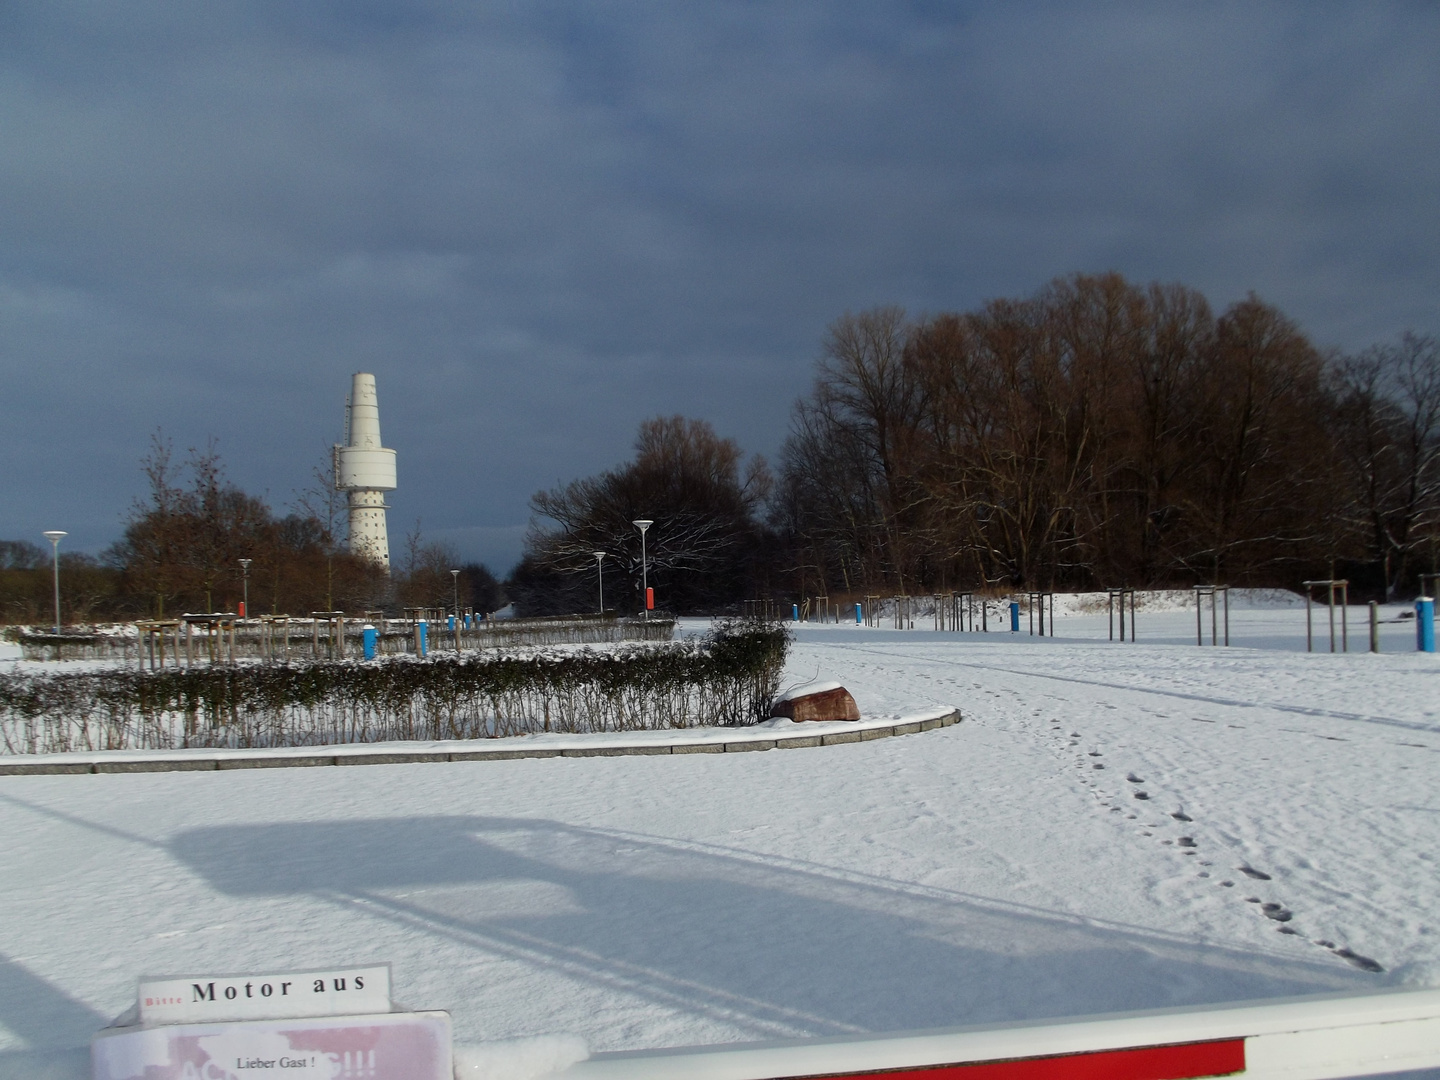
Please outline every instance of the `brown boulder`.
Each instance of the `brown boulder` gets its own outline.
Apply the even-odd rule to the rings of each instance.
[[[860,719],[860,713],[853,697],[843,686],[791,697],[775,702],[771,710],[771,718],[785,717],[797,722],[808,721],[852,721]]]

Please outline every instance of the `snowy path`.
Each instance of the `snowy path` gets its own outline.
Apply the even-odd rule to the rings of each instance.
[[[38,1075],[34,1051],[75,1046],[128,1004],[138,975],[393,961],[399,1000],[453,1011],[460,1041],[575,1031],[596,1050],[899,1029],[1398,985],[1440,985],[1440,903],[1435,840],[1440,828],[1440,660],[1408,652],[1346,656],[1156,644],[802,626],[790,670],[844,680],[869,715],[958,704],[966,722],[918,736],[784,753],[573,759],[201,773],[0,778],[0,1075]]]

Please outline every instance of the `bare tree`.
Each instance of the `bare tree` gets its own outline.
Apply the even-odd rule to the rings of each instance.
[[[1348,524],[1359,537],[1368,558],[1380,566],[1387,600],[1393,596],[1400,582],[1408,577],[1420,547],[1433,543],[1440,506],[1440,359],[1434,339],[1406,332],[1396,344],[1372,347],[1357,356],[1340,358],[1333,368],[1336,446],[1343,463]]]
[[[529,608],[558,604],[580,611],[587,603],[597,550],[608,553],[606,569],[613,572],[617,599],[625,590],[639,604],[643,550],[650,580],[667,605],[687,611],[735,601],[745,589],[757,540],[755,516],[773,486],[767,466],[758,456],[748,461],[734,440],[720,438],[707,422],[675,416],[650,419],[640,426],[634,459],[623,467],[536,494],[531,500],[535,516],[526,539],[526,559],[515,581],[517,602]],[[644,544],[633,522],[638,519],[653,520]]]

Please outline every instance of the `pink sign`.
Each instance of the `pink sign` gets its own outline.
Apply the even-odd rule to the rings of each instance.
[[[106,1029],[95,1036],[92,1045],[92,1080],[396,1080],[453,1080],[449,1013],[425,1012]]]

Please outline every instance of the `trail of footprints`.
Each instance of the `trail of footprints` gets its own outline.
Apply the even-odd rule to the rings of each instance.
[[[1277,929],[1281,934],[1303,936],[1292,924],[1296,914],[1282,903],[1257,896],[1245,896],[1244,902],[1255,906],[1260,915],[1278,924]],[[1325,948],[1354,966],[1368,972],[1383,973],[1384,967],[1377,961],[1327,939],[1308,939],[1316,946]],[[1077,768],[1084,770],[1079,780],[1083,784],[1090,787],[1091,779],[1083,774],[1107,770],[1103,753],[1095,745],[1077,758]],[[1197,856],[1201,853],[1199,843],[1193,835],[1184,835],[1174,839],[1165,838],[1160,841],[1163,845],[1177,847],[1185,856]],[[1143,787],[1144,779],[1132,771],[1125,774],[1132,798],[1141,803],[1150,803],[1150,795]],[[1268,882],[1273,880],[1272,875],[1245,863],[1234,869],[1247,880]],[[1125,808],[1110,801],[1113,797],[1094,791],[1097,801],[1102,801],[1110,813],[1126,813]],[[1184,812],[1183,805],[1167,815],[1182,825],[1192,824],[1194,819]],[[1148,837],[1157,835],[1152,831],[1166,827],[1164,822],[1156,824],[1141,824],[1142,835]],[[1081,733],[1070,731],[1067,748],[1078,748],[1081,744]],[[1234,879],[1225,879],[1218,882],[1218,887],[1232,889],[1237,885]],[[1201,869],[1196,876],[1202,879],[1211,879],[1209,869]],[[1197,866],[1209,868],[1214,863],[1197,857]],[[1056,721],[1051,722],[1051,732],[1063,732],[1064,728]],[[1138,813],[1127,813],[1128,820],[1139,820]]]

